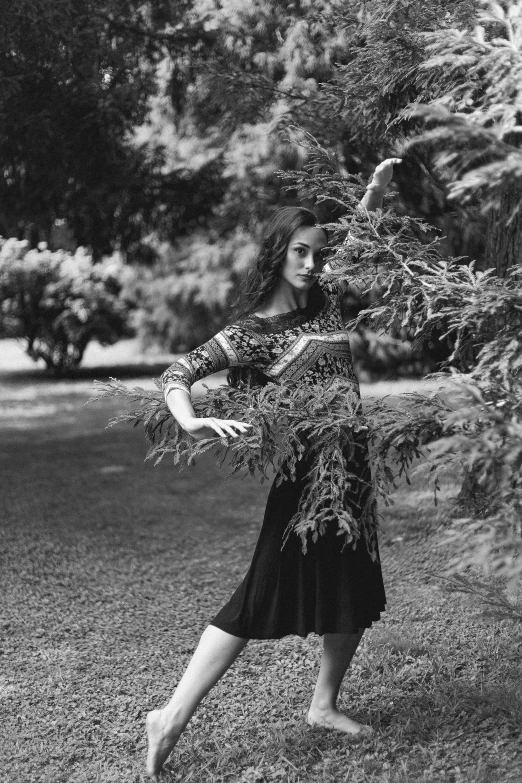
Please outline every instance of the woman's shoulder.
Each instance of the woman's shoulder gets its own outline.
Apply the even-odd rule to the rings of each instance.
[[[223,328],[213,339],[220,343],[229,345],[236,354],[244,356],[256,356],[263,345],[262,332],[258,329],[254,319],[243,316]]]
[[[258,334],[260,332],[258,322],[260,320],[251,315],[244,315],[239,317],[235,321],[224,327],[221,334],[225,334],[229,339],[237,339],[241,340],[246,339],[256,339]]]

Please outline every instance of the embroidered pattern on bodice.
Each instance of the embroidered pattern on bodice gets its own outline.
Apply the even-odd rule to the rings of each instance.
[[[341,311],[342,289],[334,282],[320,281],[322,300],[314,306],[310,305],[284,314],[266,318],[248,316],[225,328],[208,341],[172,364],[161,376],[162,387],[165,397],[173,388],[180,388],[189,392],[192,384],[208,375],[227,368],[240,365],[253,367],[259,370],[271,381],[281,384],[298,382],[309,385],[330,385],[337,377],[353,384],[354,404],[359,400],[359,383],[354,372],[348,334],[344,327]]]

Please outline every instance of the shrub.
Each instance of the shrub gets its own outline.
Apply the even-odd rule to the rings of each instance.
[[[26,240],[0,238],[0,328],[4,336],[21,338],[26,341],[26,353],[35,361],[43,359],[48,369],[57,376],[65,374],[80,363],[89,342],[95,338],[103,345],[113,344],[122,337],[133,335],[128,319],[134,304],[122,295],[123,282],[134,273],[114,256],[96,264],[84,249],[80,248],[73,254],[62,250],[51,252],[43,242],[35,249],[30,249]]]
[[[190,350],[208,339],[225,325],[230,317],[229,303],[233,299],[238,277],[254,250],[253,238],[240,228],[227,236],[213,241],[205,235],[198,233],[174,246],[164,243],[157,248],[159,259],[154,268],[142,271],[132,287],[133,294],[141,305],[137,320],[138,333],[144,347],[156,344],[165,350],[174,352]]]

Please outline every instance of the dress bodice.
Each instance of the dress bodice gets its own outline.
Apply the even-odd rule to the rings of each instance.
[[[352,383],[355,398],[359,399],[359,385],[353,366],[348,333],[344,326],[341,310],[342,289],[334,281],[323,281],[316,283],[320,288],[321,297],[314,297],[310,304],[287,313],[265,318],[251,315],[239,319],[233,324],[226,327],[208,341],[172,364],[161,376],[162,388],[165,396],[174,388],[181,388],[189,391],[193,383],[215,372],[236,366],[249,366],[261,371],[269,381],[281,384],[329,385],[336,377]]]

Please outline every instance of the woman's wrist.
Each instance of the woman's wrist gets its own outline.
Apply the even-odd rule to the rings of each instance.
[[[184,429],[188,429],[197,421],[198,417],[194,415],[186,415],[180,414],[177,409],[175,414],[171,409],[172,414],[180,426]]]
[[[371,183],[367,186],[366,190],[369,191],[383,194],[386,190],[386,186],[383,186],[376,183]]]

